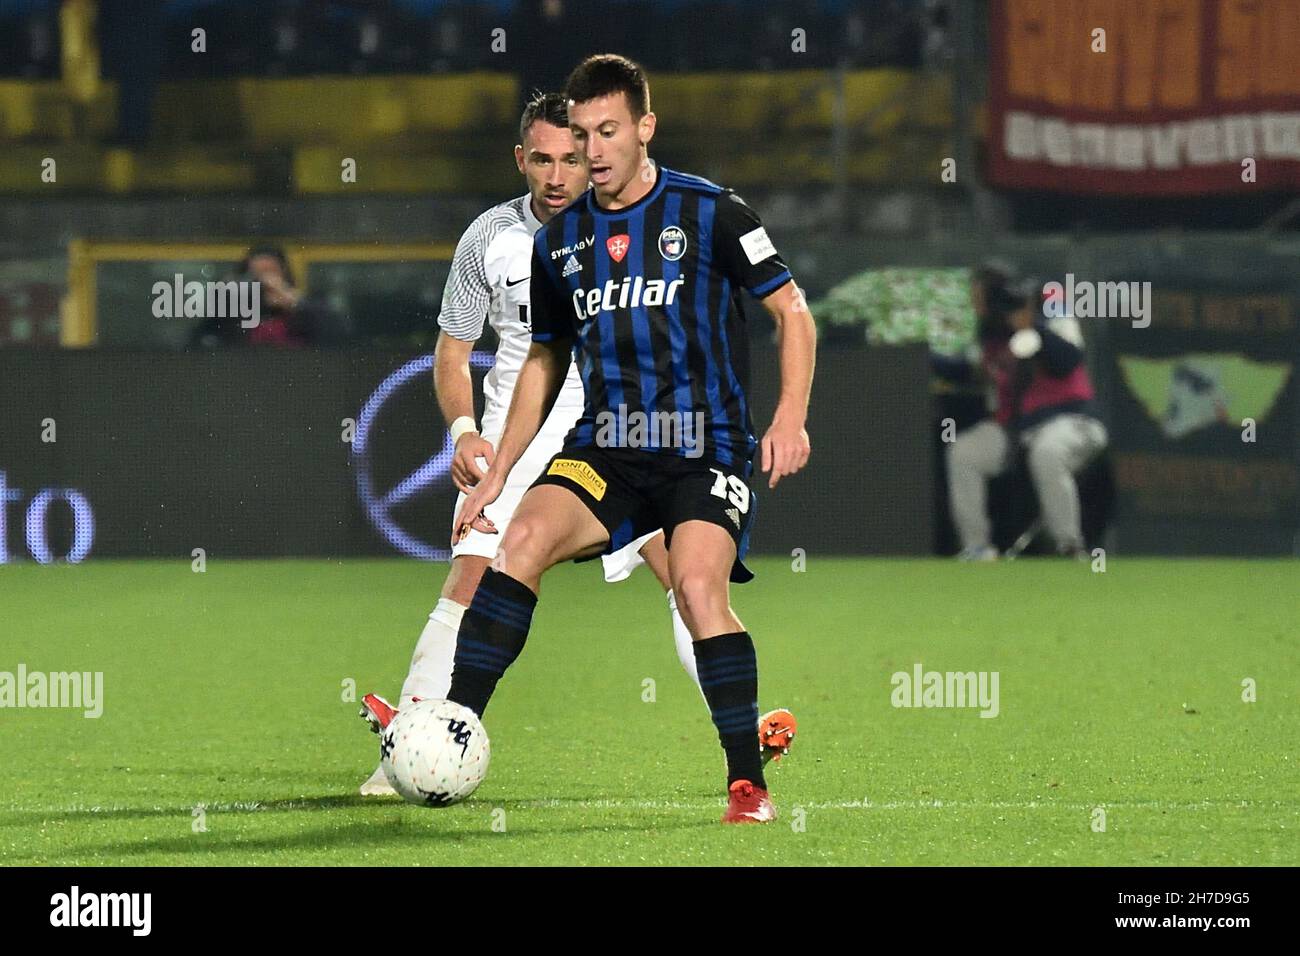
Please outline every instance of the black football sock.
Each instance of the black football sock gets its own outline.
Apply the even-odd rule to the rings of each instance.
[[[700,682],[726,755],[729,786],[737,780],[746,779],[759,788],[766,789],[758,738],[757,667],[755,651],[750,635],[744,631],[695,641],[693,645]]]
[[[447,698],[469,708],[481,717],[499,680],[506,670],[517,658],[524,647],[537,597],[527,586],[505,574],[490,569],[485,570],[471,603],[462,618],[456,641],[453,672]]]

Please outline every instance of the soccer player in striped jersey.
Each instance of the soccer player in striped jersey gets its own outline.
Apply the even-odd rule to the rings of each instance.
[[[805,425],[814,363],[815,327],[802,298],[755,212],[730,189],[650,163],[647,148],[656,130],[644,71],[624,56],[589,57],[572,72],[566,87],[569,125],[593,186],[553,218],[535,234],[531,274],[532,338],[494,462],[457,512],[455,537],[498,530],[488,510],[562,391],[574,355],[585,390],[585,408],[561,449],[522,500],[460,624],[449,698],[481,714],[503,673],[523,649],[544,571],[562,561],[611,553],[655,527],[666,533],[670,582],[691,635],[699,678],[726,756],[729,799],[723,822],[766,822],[776,817],[764,780],[754,644],[729,604],[729,582],[752,578],[743,563],[756,500],[747,483],[757,450],[770,487],[803,467],[811,451]],[[777,325],[782,385],[773,421],[759,444],[753,435],[747,398],[735,361],[736,298],[742,289],[759,298]]]
[[[550,218],[581,195],[587,186],[587,171],[575,149],[562,95],[554,93],[532,97],[522,114],[514,161],[528,184],[528,193],[488,209],[471,224],[457,244],[443,297],[435,365],[435,393],[455,442],[451,472],[462,502],[494,458],[518,375],[530,347],[529,280],[534,233]],[[484,570],[498,550],[499,536],[474,531],[454,543],[451,566],[440,596],[418,640],[396,709],[379,695],[366,694],[361,715],[377,730],[411,699],[445,699],[450,684],[457,629]],[[583,387],[575,367],[570,367],[544,424],[509,471],[504,488],[487,512],[503,531],[524,494],[556,452],[583,409]],[[698,686],[691,635],[679,613],[669,583],[666,551],[660,530],[650,529],[603,559],[606,580],[623,580],[644,560],[667,591],[678,657]],[[488,321],[498,336],[496,361],[484,380],[484,411],[481,428],[475,421],[470,364],[470,353]],[[778,755],[788,748],[795,724],[786,711],[774,711],[766,754]],[[361,786],[362,795],[386,795],[394,792],[380,767]]]

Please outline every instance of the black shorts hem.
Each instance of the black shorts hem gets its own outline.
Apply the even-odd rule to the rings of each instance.
[[[734,583],[746,583],[755,576],[744,563],[758,500],[745,480],[749,468],[733,469],[705,459],[691,459],[657,452],[582,446],[564,448],[552,458],[534,484],[562,486],[575,494],[603,526],[610,538],[603,554],[614,553],[640,537],[662,528],[670,545],[673,530],[685,521],[700,520],[722,527],[731,536],[737,551],[729,579]]]

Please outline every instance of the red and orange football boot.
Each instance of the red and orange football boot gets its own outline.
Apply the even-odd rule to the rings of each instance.
[[[759,739],[764,768],[770,761],[779,761],[784,756],[788,754],[797,729],[797,723],[793,714],[787,709],[775,709],[763,715],[759,722]]]
[[[742,779],[730,784],[728,805],[720,821],[729,824],[756,823],[765,823],[775,820],[776,812],[767,790],[755,787],[751,781]]]
[[[396,716],[399,711],[378,694],[368,694],[363,697],[362,706],[359,714],[367,723],[373,733],[381,734]],[[359,792],[364,796],[394,796],[396,792],[388,781],[381,762],[372,774],[360,787]]]
[[[388,703],[383,697],[373,693],[364,695],[359,716],[367,721],[372,732],[378,734],[384,730],[397,714],[398,710]]]

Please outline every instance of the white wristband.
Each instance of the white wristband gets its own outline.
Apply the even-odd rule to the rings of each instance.
[[[458,442],[460,437],[466,433],[478,431],[475,420],[469,416],[460,416],[451,423],[449,430],[454,447]]]

